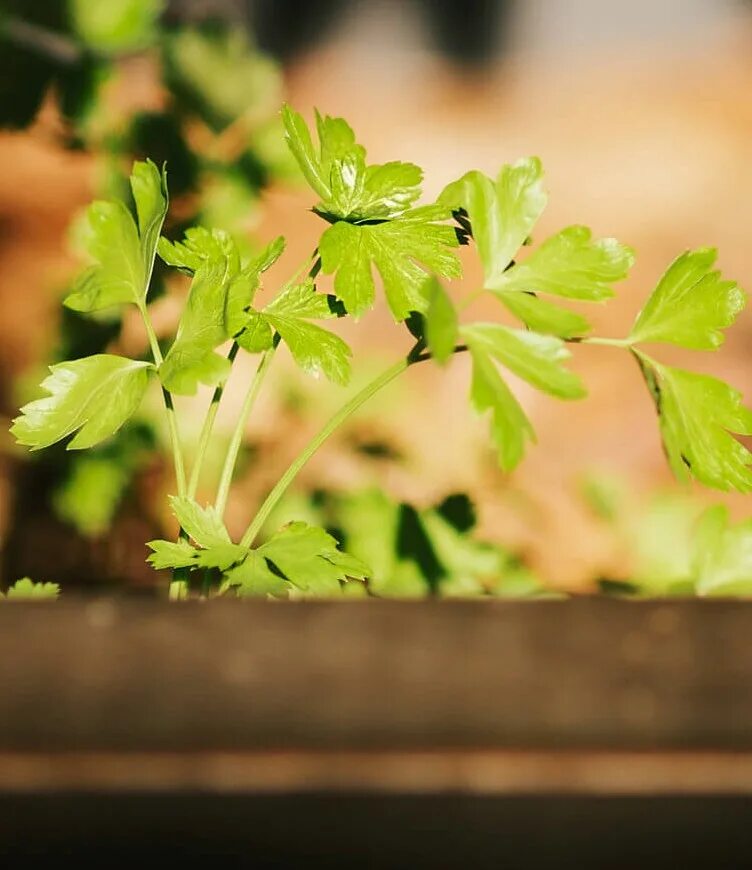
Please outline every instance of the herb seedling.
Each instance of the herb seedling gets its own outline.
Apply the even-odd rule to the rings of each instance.
[[[82,274],[64,304],[86,314],[114,306],[133,305],[140,311],[151,348],[150,361],[102,354],[55,365],[43,386],[48,395],[24,407],[12,430],[18,442],[37,450],[67,438],[69,450],[88,448],[112,436],[136,410],[151,380],[159,380],[171,435],[176,491],[169,501],[181,529],[178,541],[151,541],[153,567],[176,571],[172,597],[220,594],[290,596],[334,595],[372,575],[368,565],[341,551],[336,540],[322,528],[294,521],[259,545],[258,534],[295,477],[326,439],[378,392],[413,366],[431,360],[446,366],[455,355],[468,352],[472,362],[470,397],[475,410],[491,416],[491,434],[501,468],[513,470],[535,436],[533,426],[499,370],[504,368],[549,395],[564,400],[581,399],[587,392],[579,377],[566,367],[572,344],[589,343],[625,350],[635,357],[655,403],[667,456],[675,474],[720,489],[752,490],[752,455],[733,435],[752,434],[752,413],[742,405],[740,394],[721,380],[661,364],[644,350],[644,344],[670,343],[693,349],[715,349],[746,302],[743,292],[714,269],[716,251],[704,248],[679,255],[659,281],[625,339],[591,337],[588,320],[561,301],[603,302],[614,295],[613,285],[626,277],[635,257],[631,249],[612,238],[595,239],[586,227],[571,226],[525,251],[547,201],[541,164],[533,157],[503,166],[495,179],[473,170],[447,186],[435,203],[420,206],[422,171],[411,163],[368,164],[365,151],[344,119],[316,115],[317,146],[302,116],[287,106],[282,113],[287,143],[318,200],[313,209],[326,224],[313,256],[270,298],[262,295],[263,274],[285,251],[281,237],[254,259],[244,259],[229,233],[194,227],[177,243],[160,237],[168,205],[166,173],[150,162],[136,163],[131,178],[134,211],[121,202],[96,202],[89,210],[87,247],[93,264]],[[280,346],[286,347],[300,368],[344,385],[350,377],[351,351],[346,342],[317,322],[340,316],[362,317],[375,304],[377,275],[395,322],[404,322],[414,337],[412,349],[344,403],[281,476],[236,543],[222,521],[241,442],[254,402]],[[195,499],[217,411],[232,364],[241,352],[258,356],[258,366],[243,403],[212,505],[202,506]],[[190,291],[174,338],[164,354],[149,317],[149,291],[156,254],[168,265],[191,276]],[[214,387],[193,468],[185,468],[175,396],[192,395],[200,383]],[[483,287],[455,303],[440,280],[460,277],[459,245],[474,240],[484,271]],[[490,293],[522,324],[521,328],[469,319],[467,310],[480,293]],[[333,296],[318,291],[318,274],[333,275]]]

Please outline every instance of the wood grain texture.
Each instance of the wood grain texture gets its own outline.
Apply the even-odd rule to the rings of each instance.
[[[48,605],[17,604],[0,607],[0,751],[115,751],[168,752],[183,751],[493,749],[752,750],[752,604],[706,601],[629,603],[595,598],[570,601],[421,603],[378,602],[273,604],[224,602],[178,605],[126,600],[62,601]]]

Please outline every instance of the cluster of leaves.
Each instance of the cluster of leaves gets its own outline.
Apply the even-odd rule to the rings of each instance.
[[[496,543],[480,539],[476,533],[477,518],[473,502],[464,494],[452,494],[434,506],[419,507],[392,499],[385,491],[375,487],[344,494],[320,490],[290,498],[281,504],[275,514],[326,527],[346,550],[370,567],[366,588],[369,594],[377,597],[418,598],[432,596],[444,598],[489,596],[494,597],[541,597],[553,594],[519,555]]]
[[[0,592],[0,601],[4,600],[11,601],[53,599],[57,598],[60,592],[59,586],[54,583],[32,581],[30,578],[22,578],[10,586],[4,594]]]
[[[633,265],[633,251],[612,238],[595,239],[586,227],[567,227],[533,248],[529,239],[546,204],[541,163],[533,157],[503,167],[495,180],[473,171],[447,186],[435,204],[419,205],[422,170],[404,162],[370,165],[345,120],[316,114],[318,145],[300,115],[286,106],[282,116],[287,143],[319,200],[314,209],[326,223],[307,278],[290,278],[270,301],[258,302],[264,274],[284,252],[284,239],[277,239],[256,257],[248,257],[226,230],[192,228],[179,243],[160,238],[167,211],[167,177],[152,162],[136,163],[131,179],[132,211],[121,202],[97,202],[89,209],[86,245],[92,263],[75,284],[65,304],[87,315],[114,306],[136,305],[153,340],[151,361],[97,354],[57,365],[43,385],[48,395],[25,406],[12,428],[18,440],[36,450],[67,438],[70,450],[94,446],[116,433],[135,412],[150,381],[160,385],[171,429],[178,490],[170,505],[181,530],[178,541],[152,541],[152,565],[192,578],[202,574],[204,592],[292,597],[360,592],[366,579],[373,594],[478,594],[539,593],[539,584],[502,551],[471,538],[472,521],[456,518],[457,502],[419,511],[370,492],[350,499],[341,513],[339,539],[319,526],[297,521],[272,534],[259,547],[255,539],[293,478],[324,440],[371,396],[412,365],[431,359],[444,366],[462,351],[471,357],[470,401],[480,413],[491,412],[493,438],[500,466],[508,472],[520,462],[535,430],[499,368],[543,392],[564,400],[580,399],[587,392],[579,377],[567,367],[570,345],[590,341],[627,348],[637,360],[655,400],[667,455],[676,473],[722,489],[751,489],[750,454],[733,435],[752,433],[752,417],[737,392],[720,380],[665,366],[646,354],[644,344],[668,342],[695,349],[715,349],[746,301],[743,292],[714,269],[715,250],[687,251],[667,269],[625,339],[591,339],[588,319],[565,306],[568,301],[603,302]],[[238,544],[231,539],[223,520],[226,491],[237,456],[236,450],[257,389],[278,346],[285,345],[300,368],[343,385],[349,381],[351,349],[340,337],[313,322],[339,316],[360,317],[375,304],[377,272],[395,323],[404,322],[416,340],[410,352],[349,400],[283,474]],[[200,383],[217,388],[204,424],[207,440],[232,362],[240,351],[261,355],[257,374],[251,385],[222,476],[216,506],[201,506],[195,499],[195,486],[186,486],[172,395],[192,395]],[[498,322],[465,322],[461,316],[478,292],[457,305],[439,280],[461,274],[456,247],[474,240],[484,269],[483,291],[491,293],[523,326],[517,329]],[[165,264],[190,276],[190,288],[177,332],[164,357],[150,325],[147,296],[157,251]],[[732,534],[718,518],[706,522],[702,535],[718,553],[718,564],[702,570],[718,574]],[[333,276],[334,296],[318,292],[318,271]]]
[[[749,519],[735,524],[730,519],[728,508],[720,504],[704,507],[701,501],[686,491],[660,491],[647,498],[638,498],[619,482],[601,476],[588,480],[585,496],[588,504],[610,528],[618,541],[627,549],[631,567],[626,579],[600,579],[601,590],[607,593],[633,596],[716,595],[752,596],[752,523]]]
[[[177,568],[214,570],[223,573],[223,589],[229,589],[241,596],[263,596],[288,597],[292,594],[301,597],[329,596],[341,593],[343,585],[364,580],[370,571],[360,560],[341,551],[335,538],[321,528],[301,522],[289,523],[257,548],[245,547],[232,542],[220,516],[213,507],[203,508],[188,498],[173,497],[170,502],[176,518],[190,540],[180,540],[176,543],[162,540],[149,542],[152,554],[148,559],[156,569]]]
[[[242,29],[213,21],[190,25],[167,13],[165,0],[109,0],[99,3],[82,0],[37,0],[34,4],[9,0],[0,13],[0,127],[23,128],[35,120],[44,99],[52,95],[65,124],[58,131],[62,145],[86,149],[98,163],[101,195],[127,200],[127,169],[135,157],[151,156],[158,164],[169,163],[173,196],[182,197],[176,231],[189,225],[221,226],[248,257],[253,253],[250,230],[261,190],[274,178],[291,178],[296,168],[283,142],[278,108],[282,86],[280,72],[271,60],[254,50]],[[64,458],[49,499],[56,513],[85,536],[105,533],[142,462],[145,450],[158,451],[160,427],[144,410],[137,428],[150,430],[134,461],[133,425],[126,426],[93,458],[71,454]],[[75,311],[97,312],[93,319],[67,314],[61,323],[59,345],[52,354],[55,361],[104,352],[120,331],[119,314],[97,305],[90,276],[78,279],[66,303]],[[99,234],[105,268],[117,269],[116,257],[130,257],[128,247],[137,244],[122,204],[102,203],[96,219],[91,213],[82,227],[77,220],[73,227],[84,251],[98,259],[88,236],[92,218],[109,224],[109,235]],[[160,108],[125,112],[110,97],[110,90],[127,80],[130,58],[144,54],[158,62]],[[162,273],[157,269],[152,295],[159,293]],[[124,283],[120,289],[127,296],[130,292]]]
[[[518,263],[515,258],[528,240],[546,202],[539,161],[530,159],[503,167],[496,181],[474,171],[446,188],[440,200],[451,203],[459,223],[475,239],[484,268],[484,288],[497,297],[526,328],[517,331],[498,324],[459,324],[455,307],[439,283],[433,282],[424,334],[429,348],[439,361],[449,358],[457,340],[465,341],[473,360],[472,400],[478,412],[491,411],[493,435],[502,469],[512,470],[522,458],[526,441],[534,438],[533,426],[495,368],[497,362],[539,390],[567,400],[586,395],[579,378],[562,366],[570,355],[564,343],[586,341],[591,327],[584,317],[540,296],[598,303],[613,296],[612,283],[625,277],[633,261],[633,252],[613,239],[594,240],[587,227],[569,227],[545,241]],[[706,247],[684,253],[671,264],[654,289],[626,339],[599,341],[628,348],[639,364],[656,405],[665,450],[672,468],[679,479],[692,478],[720,490],[752,490],[751,453],[733,436],[752,434],[752,413],[743,405],[740,393],[717,378],[663,365],[643,351],[644,344],[669,343],[690,349],[713,350],[723,343],[723,329],[731,325],[746,303],[746,295],[735,282],[723,279],[715,268],[716,250]]]

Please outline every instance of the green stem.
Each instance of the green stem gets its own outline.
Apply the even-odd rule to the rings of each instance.
[[[384,371],[368,384],[337,411],[294,460],[268,495],[240,541],[242,546],[250,548],[273,510],[288,488],[301,470],[330,436],[371,398],[414,364],[430,359],[432,354],[423,351],[423,343],[419,340],[408,355]],[[467,350],[466,346],[462,345],[454,349],[455,354]]]
[[[632,346],[632,341],[628,338],[623,339],[607,338],[602,338],[593,336],[595,337],[586,337],[579,339],[578,343],[587,344],[609,346],[621,348],[628,348]]]
[[[163,386],[162,390],[164,402],[167,413],[167,418],[174,461],[175,473],[178,495],[183,496],[186,492],[186,480],[185,467],[174,405],[172,395]],[[155,364],[159,368],[163,362],[163,358],[153,326],[146,305],[142,304],[139,308],[141,312]]]
[[[203,466],[216,419],[220,403],[226,386],[226,381],[217,386],[211,400],[200,435],[197,451],[188,486],[187,494],[189,498],[195,498],[198,487]],[[227,357],[230,364],[234,363],[240,348],[238,344],[234,342]]]
[[[230,488],[247,423],[262,383],[267,373],[279,341],[275,341],[275,345],[263,354],[242,406],[240,414],[231,439],[222,472],[215,502],[215,507],[220,517],[224,515]]]

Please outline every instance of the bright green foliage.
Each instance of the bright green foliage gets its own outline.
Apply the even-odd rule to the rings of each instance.
[[[527,440],[535,441],[535,432],[524,411],[500,375],[491,357],[481,345],[475,346],[471,340],[469,344],[473,365],[471,392],[471,401],[476,411],[480,414],[490,410],[492,414],[491,432],[493,441],[497,451],[499,465],[503,471],[512,471],[522,459]]]
[[[736,525],[730,525],[728,509],[720,504],[707,509],[697,525],[694,550],[695,556],[696,592],[701,595],[752,595],[752,520],[748,519]]]
[[[146,544],[152,550],[152,554],[148,557],[148,561],[155,570],[187,568],[196,568],[198,551],[186,540],[182,539],[176,542],[161,540],[154,540]]]
[[[260,285],[260,274],[270,267],[284,250],[284,238],[277,238],[252,262],[241,268],[240,254],[233,239],[223,231],[195,228],[187,231],[183,242],[174,244],[160,239],[159,254],[165,262],[193,274],[190,291],[175,340],[160,370],[161,381],[169,391],[181,395],[193,395],[200,382],[212,386],[225,381],[229,373],[230,361],[215,352],[220,345],[243,330],[248,321],[247,311]],[[253,352],[266,348],[251,346],[247,340],[238,337],[240,345]]]
[[[439,201],[455,210],[462,209],[468,215],[485,275],[484,285],[488,290],[502,286],[505,271],[528,238],[547,203],[547,195],[543,186],[543,170],[539,158],[530,157],[502,166],[496,181],[477,171],[471,171],[445,188]]]
[[[542,293],[565,298],[595,302],[604,300],[614,295],[612,284],[625,278],[634,261],[633,251],[612,238],[593,240],[589,228],[573,225],[545,241],[522,262],[510,267],[495,284],[493,291],[513,314],[518,317],[531,329],[568,338],[586,334],[590,328],[586,318],[530,294]]]
[[[613,239],[594,239],[587,227],[569,226],[517,261],[546,204],[541,163],[533,157],[503,167],[495,180],[473,171],[446,187],[438,204],[418,206],[421,170],[406,162],[371,166],[346,121],[317,114],[317,146],[300,115],[285,106],[282,118],[291,152],[320,201],[314,210],[328,222],[312,259],[264,305],[258,303],[262,274],[282,255],[284,239],[277,239],[255,259],[226,231],[191,228],[180,243],[159,239],[168,203],[165,176],[153,163],[136,163],[131,180],[134,211],[121,202],[98,202],[89,210],[85,246],[95,264],[78,280],[66,304],[83,312],[134,302],[144,319],[154,364],[101,354],[59,364],[43,384],[49,395],[24,407],[12,430],[19,442],[37,449],[72,436],[69,447],[88,447],[114,434],[139,406],[152,368],[158,365],[174,459],[177,494],[170,503],[181,530],[178,541],[152,540],[149,560],[155,568],[179,570],[170,597],[188,597],[199,575],[202,595],[303,597],[374,594],[403,596],[536,595],[544,591],[533,574],[506,551],[474,539],[470,503],[450,499],[435,508],[417,509],[372,492],[344,499],[340,514],[316,518],[340,534],[349,556],[323,527],[295,521],[254,547],[285,489],[328,437],[373,395],[415,364],[431,358],[444,365],[454,353],[469,351],[472,365],[471,402],[480,413],[490,412],[492,435],[502,470],[514,470],[536,433],[498,367],[548,394],[567,401],[586,395],[581,379],[568,368],[567,339],[629,348],[639,362],[656,404],[668,459],[677,475],[724,489],[752,490],[752,454],[733,436],[752,435],[752,412],[743,407],[740,394],[716,378],[662,366],[634,346],[642,341],[668,341],[690,348],[715,348],[745,303],[744,293],[713,270],[716,252],[705,249],[684,254],[666,272],[627,339],[584,339],[591,326],[583,316],[559,306],[559,300],[604,301],[633,264],[633,251]],[[286,344],[299,368],[344,385],[350,380],[350,347],[316,322],[348,314],[357,318],[374,305],[377,272],[395,321],[404,321],[416,342],[408,352],[349,399],[312,438],[273,487],[237,544],[232,541],[222,517],[248,416],[280,342]],[[168,62],[190,108],[214,130],[221,130],[247,96],[220,86],[232,66],[251,76],[243,45],[232,36],[214,43],[189,36],[174,41]],[[697,587],[702,593],[741,588],[747,582],[747,526],[730,529],[726,518],[710,513],[697,531],[698,550],[678,565],[652,560],[648,581],[637,572],[637,582],[670,593]],[[250,384],[229,445],[214,507],[195,502],[230,367],[240,349],[265,355]],[[439,279],[460,276],[457,246],[474,239],[484,268],[483,289],[492,292],[526,328],[516,329],[497,323],[460,323],[460,315],[478,294],[472,292],[456,306]],[[157,246],[166,264],[191,276],[191,285],[174,340],[163,359],[146,306]],[[199,383],[216,386],[197,440],[196,461],[186,472],[174,394],[194,394]],[[317,272],[333,275],[334,296],[316,292]],[[220,159],[210,172],[240,172]],[[111,476],[112,489],[122,493],[125,479]],[[217,351],[224,344],[233,343],[226,360]],[[74,491],[86,495],[85,474]],[[203,81],[207,64],[214,72]]]
[[[320,148],[314,147],[308,127],[300,114],[285,104],[282,111],[286,140],[308,183],[321,199],[315,210],[333,219],[353,222],[390,219],[406,213],[421,194],[422,170],[413,164],[398,162],[367,166],[365,149],[356,143],[353,131],[344,119],[315,114]]]
[[[240,264],[234,257],[223,256],[204,262],[194,273],[187,302],[182,314],[176,337],[160,369],[160,377],[166,389],[180,395],[194,395],[200,382],[212,386],[225,380],[229,374],[230,362],[216,353],[215,349],[229,338],[226,321],[225,310],[229,288]]]
[[[159,239],[158,252],[161,259],[167,264],[190,274],[195,274],[201,267],[211,263],[227,261],[226,268],[234,274],[240,270],[240,256],[234,241],[225,231],[200,227],[187,228],[183,241],[171,242],[163,237]]]
[[[232,541],[221,517],[213,506],[202,507],[194,500],[186,497],[170,496],[170,504],[173,512],[181,527],[190,538],[200,547],[208,549],[221,546]]]
[[[343,583],[349,579],[362,580],[368,575],[368,568],[357,559],[339,550],[335,539],[322,529],[299,522],[290,523],[259,547],[251,550],[230,542],[223,525],[212,509],[203,509],[186,499],[172,499],[173,509],[186,532],[200,546],[198,550],[187,541],[152,541],[148,545],[153,551],[148,561],[157,569],[174,568],[217,569],[225,573],[225,586],[241,596],[280,595],[293,591],[304,596],[340,595]]]
[[[339,550],[336,540],[321,528],[309,526],[301,522],[293,522],[283,528],[265,543],[251,553],[251,558],[228,573],[227,580],[231,587],[236,587],[239,595],[244,596],[279,594],[291,587],[305,596],[338,596],[342,590],[341,584],[349,579],[362,580],[370,573],[367,566],[357,559]]]
[[[50,395],[25,405],[21,410],[22,414],[14,422],[11,431],[18,442],[35,450],[45,448],[75,433],[75,437],[68,443],[68,449],[83,449],[91,447],[113,435],[133,414],[140,404],[148,384],[150,364],[112,355],[102,354],[64,363],[50,367],[51,374],[41,385]]]
[[[612,284],[625,278],[634,262],[634,251],[613,238],[593,239],[589,228],[582,226],[570,226],[546,240],[522,262],[516,264],[505,272],[492,289],[508,291],[533,291],[565,298],[597,302],[606,300],[614,295]]]
[[[730,326],[746,304],[746,295],[733,281],[723,280],[719,271],[713,269],[718,253],[714,248],[702,248],[684,253],[673,262],[661,279],[637,318],[629,338],[635,342],[667,342],[691,349],[711,350],[720,346],[724,339],[722,330]]]
[[[752,435],[752,411],[743,406],[741,394],[726,383],[710,376],[660,365],[640,354],[641,367],[658,410],[663,441],[671,467],[678,478],[685,481],[693,477],[705,485],[724,490],[752,491],[752,454],[731,434]]]
[[[144,47],[155,40],[158,20],[165,6],[165,0],[107,0],[103,2],[88,0],[68,0],[70,7],[73,26],[80,38],[93,49],[104,52],[118,52],[133,51]]]
[[[0,599],[5,599],[9,601],[49,599],[53,599],[57,598],[60,592],[59,585],[54,583],[47,583],[35,582],[28,578],[24,578],[11,585],[5,594],[0,593]]]
[[[413,311],[425,311],[428,303],[423,290],[427,270],[445,277],[457,277],[460,273],[459,261],[451,250],[458,242],[455,230],[441,223],[451,216],[447,207],[413,207],[421,192],[422,171],[412,164],[400,163],[366,166],[364,149],[356,143],[353,131],[343,119],[317,115],[318,149],[314,147],[309,130],[301,116],[285,105],[283,117],[288,144],[310,186],[322,198],[315,210],[334,224],[322,236],[319,245],[323,272],[335,275],[335,290],[350,315],[358,317],[373,306],[375,297],[373,267],[379,271],[395,321],[402,321]]]
[[[130,182],[137,212],[137,223],[123,202],[97,201],[89,208],[83,245],[95,264],[81,274],[64,304],[75,311],[90,312],[126,303],[145,304],[158,239],[167,210],[168,200],[166,176],[151,161],[135,163]]]
[[[447,278],[459,277],[461,270],[459,261],[452,249],[459,243],[452,227],[439,223],[450,215],[444,207],[428,206],[414,209],[390,221],[376,224],[360,225],[337,222],[322,235],[319,245],[323,271],[328,274],[335,273],[334,290],[351,316],[358,317],[373,306],[375,298],[373,267],[379,272],[391,311],[396,321],[402,321],[413,311],[423,312],[427,309],[428,301],[425,294],[426,270]]]
[[[317,293],[313,279],[309,278],[301,283],[287,285],[278,296],[261,311],[242,309],[232,318],[231,325],[239,344],[250,352],[262,352],[273,347],[275,331],[289,348],[296,362],[305,372],[317,376],[322,372],[330,381],[345,385],[349,380],[351,351],[348,345],[338,336],[311,322],[312,319],[329,319],[337,316],[328,296]]]
[[[460,334],[475,351],[482,351],[540,390],[562,399],[574,399],[581,398],[587,393],[578,376],[562,366],[571,356],[563,341],[553,336],[540,335],[531,331],[517,330],[495,323],[477,323],[461,327]]]
[[[458,334],[458,316],[452,301],[441,284],[435,277],[431,276],[428,280],[425,292],[429,303],[425,318],[425,335],[428,348],[436,361],[443,365],[453,355]]]
[[[533,292],[500,290],[494,292],[510,312],[530,329],[539,333],[557,336],[564,339],[587,335],[591,329],[590,323],[584,316],[552,303],[537,296]]]
[[[316,376],[321,372],[331,381],[344,385],[348,383],[350,376],[350,358],[352,353],[348,345],[338,336],[310,322],[310,319],[328,319],[336,316],[329,303],[328,297],[317,293],[313,280],[309,279],[301,284],[290,286],[262,310],[262,317],[279,335],[289,348],[297,364],[305,371]]]

